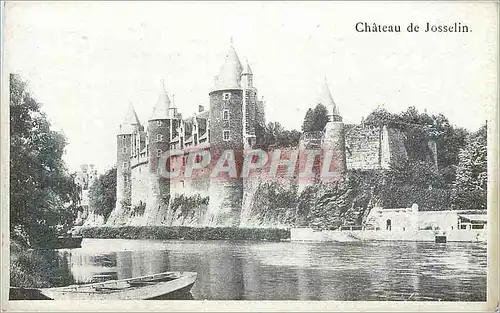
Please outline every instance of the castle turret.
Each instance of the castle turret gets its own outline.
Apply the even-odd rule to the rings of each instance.
[[[149,162],[149,173],[150,181],[145,213],[146,221],[154,221],[153,216],[166,209],[168,204],[170,189],[169,179],[158,174],[158,167],[167,165],[159,163],[160,158],[165,152],[169,151],[170,143],[171,109],[170,111],[171,102],[162,80],[162,87],[157,101],[155,105],[151,116],[148,121],[147,135],[148,141],[147,145]]]
[[[242,73],[241,84],[243,88],[253,88],[253,73],[248,62],[248,60]]]
[[[224,63],[218,76],[216,76],[213,90],[209,93],[210,101],[209,123],[210,127],[210,147],[212,160],[219,160],[225,158],[235,158],[227,163],[230,167],[235,163],[237,176],[241,171],[245,136],[246,132],[245,125],[243,91],[241,81],[243,67],[232,44],[226,55]],[[239,226],[243,193],[243,184],[242,179],[228,172],[222,172],[216,177],[211,177],[210,188],[210,203],[207,218],[209,225]],[[217,174],[217,164],[215,169],[210,172]],[[222,154],[227,151],[227,155]]]
[[[124,119],[119,126],[119,130],[117,136],[117,162],[116,166],[117,170],[117,179],[116,210],[112,211],[117,214],[112,214],[109,219],[109,223],[115,223],[115,219],[120,215],[124,208],[131,206],[131,178],[130,159],[132,155],[132,150],[133,134],[141,128],[141,126],[136,112],[131,102],[128,109],[128,110]]]
[[[329,167],[322,166],[322,178],[327,179],[332,178],[336,179],[343,176],[347,170],[346,165],[345,142],[345,135],[344,124],[340,115],[338,106],[334,102],[327,83],[326,78],[321,90],[316,104],[322,104],[329,110],[328,118],[329,120],[324,129],[323,148],[323,161],[327,163],[331,162]]]
[[[247,60],[246,65],[242,73],[242,78],[241,83],[243,91],[244,125],[244,143],[246,149],[252,148],[256,143],[255,124],[257,123],[256,114],[258,110],[257,89],[253,85],[253,73]]]

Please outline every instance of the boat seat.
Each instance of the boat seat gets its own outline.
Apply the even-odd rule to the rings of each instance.
[[[121,287],[123,288],[117,287],[96,287],[94,288],[96,291],[105,290],[122,290],[126,288]]]
[[[132,281],[134,282],[128,282],[130,286],[135,287],[139,286],[152,285],[158,284],[158,281],[134,281],[136,282]]]

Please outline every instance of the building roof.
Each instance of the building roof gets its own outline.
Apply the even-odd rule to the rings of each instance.
[[[122,122],[119,126],[119,129],[118,134],[121,135],[132,134],[140,124],[140,122],[136,112],[131,102],[130,102],[126,115]]]
[[[336,115],[340,115],[338,107],[334,101],[327,83],[326,78],[325,79],[325,80],[321,87],[317,100],[317,104],[322,104],[327,108],[330,113],[331,114]]]
[[[241,75],[243,71],[243,67],[235,50],[233,46],[231,45],[226,55],[224,63],[220,71],[219,75],[215,77],[215,81],[214,90],[235,89],[241,88],[240,82],[241,80]]]
[[[252,75],[253,73],[247,60],[246,65],[242,73],[243,74],[248,74]]]
[[[209,112],[208,110],[197,114],[196,116],[199,118],[204,119],[208,119],[209,117]]]
[[[170,116],[169,111],[171,102],[167,92],[164,85],[164,83],[162,80],[162,87],[156,104],[153,109],[153,112],[151,116],[150,120],[155,120],[168,119]]]
[[[472,221],[483,222],[487,223],[487,215],[485,214],[462,214],[458,213],[459,217],[466,219],[472,222]]]

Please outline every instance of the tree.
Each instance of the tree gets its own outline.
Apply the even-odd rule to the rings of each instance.
[[[418,162],[432,160],[428,143],[431,139],[436,142],[438,168],[449,187],[455,179],[455,173],[458,162],[458,153],[465,143],[465,139],[468,133],[465,129],[451,125],[448,120],[443,114],[433,115],[432,116],[425,112],[421,113],[414,107],[410,107],[406,110],[398,114],[389,113],[385,108],[378,108],[368,115],[365,120],[365,124],[377,127],[387,126],[402,131],[405,135],[405,139],[404,143],[409,159]]]
[[[115,206],[116,202],[116,192],[117,176],[116,167],[114,167],[103,174],[90,186],[89,193],[89,206],[96,214],[104,216],[105,221],[108,218]]]
[[[11,238],[18,241],[31,246],[47,246],[56,239],[56,234],[71,227],[79,205],[79,189],[74,179],[74,175],[70,175],[62,158],[66,144],[66,138],[60,133],[52,130],[45,114],[41,109],[41,105],[32,97],[27,89],[27,85],[18,75],[10,74],[10,81],[10,224]]]
[[[309,109],[305,115],[302,127],[302,132],[309,132],[322,131],[328,122],[328,111],[326,107],[322,104],[318,104],[314,109]]]
[[[466,146],[459,152],[459,162],[456,175],[456,180],[453,186],[452,195],[452,200],[453,206],[457,209],[481,209],[485,210],[487,206],[487,128],[485,124],[475,133],[468,137]]]
[[[314,110],[311,108],[310,107],[307,111],[303,121],[302,130],[304,132],[309,132],[313,127],[314,114]]]
[[[301,133],[295,130],[287,130],[278,122],[269,122],[265,128],[260,127],[256,129],[257,138],[260,138],[255,147],[261,149],[266,150],[270,148],[279,148],[294,147],[298,146],[301,134]]]
[[[465,145],[467,137],[469,133],[466,129],[460,127],[452,126],[444,115],[440,114],[433,116],[434,123],[430,131],[430,137],[436,142],[437,150],[437,158],[439,171],[445,180],[448,186],[451,186],[456,177],[456,169],[459,162],[458,156],[460,151]]]
[[[385,182],[382,193],[383,195],[383,206],[392,208],[403,207],[409,207],[415,202],[424,210],[428,209],[437,210],[449,209],[451,205],[450,200],[450,191],[447,187],[442,176],[435,169],[432,164],[424,161],[414,161],[408,160],[400,164],[392,164],[390,169],[386,174]]]
[[[379,127],[386,125],[390,127],[397,127],[397,125],[398,117],[395,115],[389,112],[384,108],[379,107],[370,113],[364,121],[365,125],[371,125]]]

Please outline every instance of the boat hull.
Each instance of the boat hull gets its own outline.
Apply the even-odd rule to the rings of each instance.
[[[192,284],[187,285],[187,286],[180,289],[167,294],[150,298],[145,299],[147,300],[190,300],[194,299],[191,293],[191,290],[194,285],[194,281]]]
[[[72,287],[50,288],[40,290],[42,294],[54,300],[96,300],[100,301],[105,300],[140,300],[166,298],[181,293],[189,292],[196,281],[197,273],[191,272],[179,273],[178,278],[167,281],[163,281],[150,285],[132,288],[117,289],[113,290],[112,286],[137,281],[148,277],[134,279],[113,281],[109,281],[101,283],[84,285]],[[101,290],[102,286],[107,286],[108,290]]]

